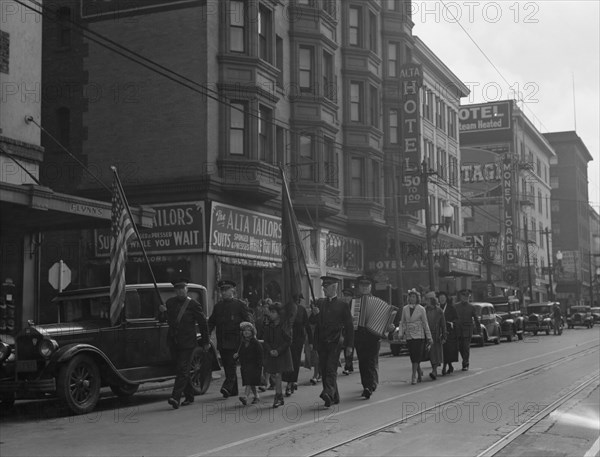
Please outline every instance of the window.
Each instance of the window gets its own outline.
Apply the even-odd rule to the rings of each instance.
[[[446,131],[446,106],[439,96],[436,99],[436,125],[440,130]]]
[[[229,147],[229,153],[233,155],[243,155],[245,154],[246,110],[246,104],[232,101],[230,109],[230,133],[229,138],[230,142]]]
[[[397,77],[398,52],[398,43],[388,43],[387,62],[387,73],[389,77]]]
[[[336,187],[338,186],[337,154],[336,153],[334,139],[325,136],[324,141],[323,151],[324,167],[324,182],[329,185]]]
[[[333,101],[337,101],[337,97],[336,92],[337,85],[335,81],[333,62],[333,55],[325,51],[323,53],[323,96],[328,99]]]
[[[380,174],[380,163],[374,160],[372,162],[372,197],[375,202],[380,202],[380,185],[382,181]]]
[[[315,164],[313,146],[313,139],[311,135],[300,135],[299,144],[299,155],[300,161],[299,165],[300,173],[300,179],[303,180],[314,181],[314,170]]]
[[[276,158],[278,163],[283,164],[288,163],[287,150],[286,130],[280,126],[276,126],[276,153],[277,157]]]
[[[432,121],[433,111],[432,107],[433,103],[433,95],[431,91],[423,86],[422,93],[422,101],[423,99],[422,107],[423,117],[428,120]]]
[[[557,200],[552,200],[551,203],[551,211],[554,213],[558,213],[560,210],[560,202]]]
[[[398,144],[398,110],[392,108],[389,113],[389,142],[392,144]]]
[[[369,49],[373,52],[377,53],[377,17],[374,13],[370,11],[369,14]]]
[[[69,147],[70,143],[70,110],[65,107],[60,107],[57,111],[58,137],[60,143],[65,147]]]
[[[360,19],[361,21],[361,8],[357,7],[350,7],[349,12],[349,45],[354,46],[360,46],[361,40]]]
[[[283,87],[284,71],[284,66],[283,62],[284,56],[284,47],[283,38],[279,36],[276,36],[276,63],[275,61],[276,66],[279,71],[277,78],[277,84],[279,88]]]
[[[10,37],[9,33],[0,30],[0,73],[9,74],[9,57],[10,41]]]
[[[71,18],[71,9],[67,7],[60,7],[57,12],[58,18],[58,47],[71,47],[71,26],[70,22]]]
[[[449,107],[448,108],[448,128],[447,132],[449,137],[455,139],[457,138],[457,133],[456,129],[457,125],[457,115],[456,111],[455,111]]]
[[[271,56],[272,52],[271,24],[272,24],[271,17],[271,11],[261,6],[258,12],[258,22],[259,44],[259,58],[267,62],[272,62],[272,58]]]
[[[322,10],[324,11],[332,17],[335,18],[336,16],[336,0],[322,0]]]
[[[456,157],[450,155],[449,160],[449,177],[448,175],[450,185],[455,186],[459,185],[458,184],[458,161]]]
[[[440,178],[444,180],[446,180],[447,176],[446,177],[447,161],[447,153],[444,149],[440,148],[438,148],[438,155],[437,172]]]
[[[232,0],[230,3],[229,17],[230,25],[230,32],[229,37],[230,41],[229,48],[231,52],[245,52],[245,1]]]
[[[543,202],[541,190],[538,190],[538,211],[541,215],[543,212]]]
[[[362,110],[362,84],[357,82],[350,82],[350,120],[354,122],[362,122],[361,108]]]
[[[313,67],[313,48],[309,47],[300,47],[299,52],[299,80],[300,90],[304,92],[308,92],[312,91],[313,85],[313,79],[312,75]]]
[[[370,124],[375,127],[379,127],[379,122],[378,99],[378,89],[374,86],[370,86],[369,90],[370,94]]]
[[[559,187],[559,180],[558,176],[551,176],[550,179],[550,185],[552,189],[558,189]]]
[[[273,153],[271,137],[272,123],[272,110],[264,106],[260,106],[259,109],[258,132],[259,140],[259,159],[269,163],[273,163]]]
[[[363,172],[364,168],[363,164],[363,160],[359,158],[352,158],[350,165],[350,195],[353,197],[363,197]]]

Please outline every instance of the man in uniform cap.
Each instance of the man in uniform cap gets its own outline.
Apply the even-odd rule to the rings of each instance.
[[[166,303],[166,317],[169,325],[168,338],[171,351],[176,364],[176,376],[171,395],[167,402],[175,409],[179,408],[181,397],[184,393],[185,399],[181,405],[185,406],[191,404],[194,400],[194,391],[191,385],[189,363],[194,349],[198,346],[196,330],[197,323],[202,337],[201,345],[206,352],[209,347],[209,335],[207,321],[201,304],[188,296],[187,279],[179,279],[173,283],[176,296],[168,299]]]
[[[458,347],[462,360],[462,370],[466,372],[469,368],[470,358],[470,346],[473,333],[480,334],[480,326],[479,319],[476,313],[475,308],[469,301],[471,294],[471,289],[462,289],[457,293],[459,302],[455,306],[456,312],[458,317],[456,329],[456,333],[458,341]]]
[[[220,280],[217,285],[221,294],[221,300],[216,303],[208,322],[210,332],[216,328],[217,345],[223,365],[225,373],[225,379],[220,391],[224,398],[238,395],[238,386],[236,361],[233,357],[237,350],[240,344],[240,324],[243,322],[249,322],[253,323],[252,315],[246,303],[234,297],[236,284],[233,280]]]
[[[380,337],[370,332],[363,326],[359,326],[355,332],[355,346],[359,365],[359,369],[363,391],[361,395],[365,398],[369,399],[378,386],[378,361],[380,346]],[[371,296],[372,280],[369,276],[361,275],[356,280],[358,285],[359,297],[367,296]]]
[[[325,297],[317,300],[316,304],[311,305],[311,315],[309,319],[310,323],[315,325],[315,334],[314,339],[319,358],[319,362],[322,379],[323,389],[320,397],[324,402],[326,407],[339,403],[340,399],[337,383],[337,371],[342,344],[345,348],[345,354],[349,355],[352,351],[354,335],[353,321],[348,304],[337,297],[339,279],[329,276],[321,276]]]

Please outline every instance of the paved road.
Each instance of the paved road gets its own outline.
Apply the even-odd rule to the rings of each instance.
[[[0,417],[0,455],[5,456],[158,455],[307,455],[429,407],[434,407],[430,412],[417,415],[389,431],[342,448],[341,455],[475,455],[566,389],[586,376],[600,371],[600,329],[570,329],[560,337],[544,336],[472,349],[472,370],[466,373],[461,372],[414,386],[410,385],[410,363],[407,357],[382,356],[380,360],[380,386],[370,401],[362,399],[359,375],[340,376],[341,404],[325,411],[319,398],[320,386],[309,386],[310,371],[302,368],[300,388],[281,408],[272,410],[273,391],[265,392],[261,405],[243,408],[236,398],[220,399],[218,381],[192,405],[175,411],[167,405],[168,387],[138,393],[125,404],[112,397],[102,399],[97,412],[81,416],[61,416],[54,401],[18,402],[15,410]],[[573,426],[568,430],[554,420],[551,432],[562,438],[571,453],[561,455],[582,455],[592,446],[594,430],[577,427],[578,437],[574,438]],[[468,394],[474,390],[551,361],[557,361],[552,367],[481,392]],[[598,411],[597,389],[579,403]],[[443,406],[435,407],[464,393],[470,396]],[[556,454],[509,453],[508,455],[560,455]],[[594,347],[591,352],[581,353],[582,349]]]

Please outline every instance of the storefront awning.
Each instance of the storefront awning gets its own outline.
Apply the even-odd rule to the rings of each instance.
[[[1,226],[2,231],[8,230],[31,231],[45,231],[75,229],[109,227],[111,220],[111,203],[89,199],[67,194],[58,193],[47,187],[31,184],[18,185],[0,181],[0,210],[2,215]],[[134,222],[140,227],[152,227],[154,214],[152,209],[145,207],[131,208]]]
[[[481,277],[481,265],[476,262],[447,255],[444,255],[440,260],[440,276],[450,276],[455,277],[466,276]]]

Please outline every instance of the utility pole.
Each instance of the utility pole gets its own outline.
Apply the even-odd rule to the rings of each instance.
[[[530,264],[529,244],[528,233],[528,223],[527,218],[524,214],[524,235],[526,254],[526,258],[528,278],[529,289],[530,303],[534,302],[533,301],[533,297],[532,280]]]
[[[547,257],[548,261],[549,281],[549,288],[550,286],[549,297],[550,301],[554,301],[554,296],[552,276],[553,274],[552,256],[551,249],[549,241],[549,230],[547,226],[544,232],[546,237]]]
[[[426,242],[427,248],[428,270],[429,284],[430,290],[436,290],[434,271],[434,262],[432,245],[431,224],[431,220],[429,198],[428,179],[429,173],[427,167],[427,161],[423,159],[422,166],[422,171],[421,175],[424,188],[425,202],[424,200],[425,218]]]

